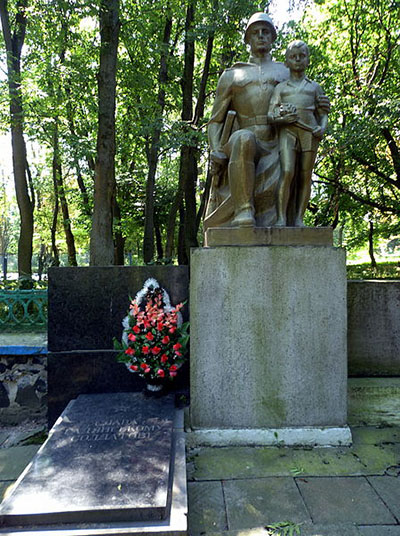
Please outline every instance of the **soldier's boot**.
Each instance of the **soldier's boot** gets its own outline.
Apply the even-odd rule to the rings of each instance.
[[[253,161],[240,160],[229,162],[228,170],[230,190],[234,208],[234,218],[231,226],[248,227],[255,225],[254,210],[254,195],[255,173],[255,165]]]

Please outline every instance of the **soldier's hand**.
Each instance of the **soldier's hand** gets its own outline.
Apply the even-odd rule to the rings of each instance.
[[[295,123],[298,119],[298,117],[297,113],[293,112],[291,112],[277,118],[275,122],[278,124],[282,124],[282,125]]]
[[[325,95],[321,95],[317,97],[317,104],[318,106],[323,112],[328,113],[330,112],[330,107],[331,109],[329,98]]]
[[[219,174],[226,165],[228,162],[228,158],[226,154],[221,151],[211,151],[210,155],[211,165],[211,172],[214,176],[215,175]]]
[[[317,138],[318,139],[322,139],[323,136],[325,131],[324,130],[321,126],[318,126],[314,128],[312,132],[313,136]]]

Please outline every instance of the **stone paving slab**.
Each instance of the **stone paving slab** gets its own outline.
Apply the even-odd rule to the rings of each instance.
[[[44,347],[47,346],[47,331],[45,332],[36,333],[26,332],[17,333],[7,332],[2,332],[0,335],[0,346],[40,346]]]
[[[316,448],[308,450],[302,449],[267,447],[253,448],[247,447],[203,448],[190,456],[192,463],[188,473],[190,479],[199,480],[231,479],[252,478],[274,476],[296,476],[300,475],[315,476],[337,476],[373,474],[384,474],[386,467],[397,461],[397,454],[393,454],[388,446],[378,450],[379,457],[375,459],[375,447],[371,445],[365,445],[359,455],[355,448]],[[365,463],[361,457],[365,458]]]
[[[397,442],[398,444],[400,441],[400,427],[392,426],[393,427],[388,427],[366,426],[360,427],[352,427],[351,432],[352,430],[353,441],[354,445],[365,444],[381,444]]]
[[[361,536],[361,533],[356,525],[352,524],[318,525],[303,523],[298,526],[300,532],[300,536]],[[271,535],[271,531],[268,532],[264,526],[248,529],[232,530],[217,532],[209,532],[203,533],[209,536],[267,536]],[[373,535],[376,536],[380,536],[378,532]],[[368,536],[372,535],[374,533],[368,533]],[[393,533],[393,536],[397,536],[397,533]]]
[[[39,449],[41,445],[30,445],[28,446],[18,446],[5,449],[0,449],[0,480],[16,480],[28,464]]]
[[[227,529],[227,523],[222,486],[221,482],[218,481],[214,482],[188,482],[188,489],[189,531],[191,535],[195,535],[211,531],[223,531]]]
[[[392,514],[396,517],[397,521],[400,522],[400,477],[385,476],[379,477],[368,477],[368,480],[372,486],[382,499],[390,510]]]
[[[396,524],[396,520],[375,491],[365,477],[314,477],[305,479],[297,479],[297,484],[304,499],[314,523],[325,523],[332,524],[340,522],[350,522],[358,524]]]
[[[376,526],[359,526],[359,531],[362,536],[400,536],[400,526],[387,526],[379,525],[381,526],[374,525]]]
[[[301,529],[300,536],[360,536],[360,532],[357,526],[353,524],[343,523],[345,524],[325,525],[303,525],[299,528]]]
[[[235,529],[250,528],[256,526],[288,520],[295,523],[307,522],[311,521],[303,501],[293,478],[282,477],[247,480],[238,480],[224,481],[223,485],[229,529]]]
[[[365,467],[364,475],[376,475],[385,474],[388,468],[399,466],[399,472],[400,470],[400,443],[394,443],[392,444],[385,444],[377,445],[363,444],[356,446],[352,449],[355,455],[357,455],[361,462]]]

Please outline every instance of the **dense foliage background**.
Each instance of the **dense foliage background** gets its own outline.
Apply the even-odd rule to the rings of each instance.
[[[102,213],[110,211],[110,245],[101,244],[97,252],[109,248],[106,263],[188,262],[188,249],[202,243],[201,221],[210,181],[206,128],[218,77],[234,61],[246,61],[249,56],[242,41],[245,19],[264,6],[249,0],[191,0],[162,2],[149,0],[0,0],[2,31],[0,49],[4,67],[8,49],[8,65],[0,79],[0,128],[4,133],[13,128],[17,139],[27,141],[27,152],[21,144],[14,156],[20,164],[20,175],[16,180],[16,198],[7,186],[8,176],[0,177],[0,254],[17,253],[21,222],[15,200],[28,219],[24,224],[27,230],[32,214],[33,248],[29,250],[29,237],[19,244],[20,274],[30,273],[32,256],[45,264],[87,264],[91,242],[92,264],[102,264],[101,256],[95,260],[93,243],[108,233],[107,223],[96,221],[96,203],[104,203]],[[295,37],[305,39],[311,47],[310,77],[321,84],[332,103],[329,131],[320,148],[307,220],[310,225],[332,225],[336,230],[336,242],[352,249],[368,244],[372,263],[379,240],[399,237],[400,187],[400,59],[399,0],[312,0],[303,3],[304,14],[301,22],[289,22],[281,29],[272,55],[281,61],[286,44]],[[113,78],[116,82],[115,122],[111,96],[103,95]],[[94,182],[104,185],[107,198],[94,201]],[[112,39],[116,40],[117,68],[112,68]],[[103,154],[108,153],[108,169]],[[115,134],[115,160],[112,149]]]

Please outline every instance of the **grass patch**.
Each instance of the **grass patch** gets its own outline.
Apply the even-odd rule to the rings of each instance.
[[[377,279],[400,280],[400,262],[396,261],[391,262],[382,262],[378,263],[376,268],[373,268],[370,263],[364,263],[347,265],[347,279]]]

